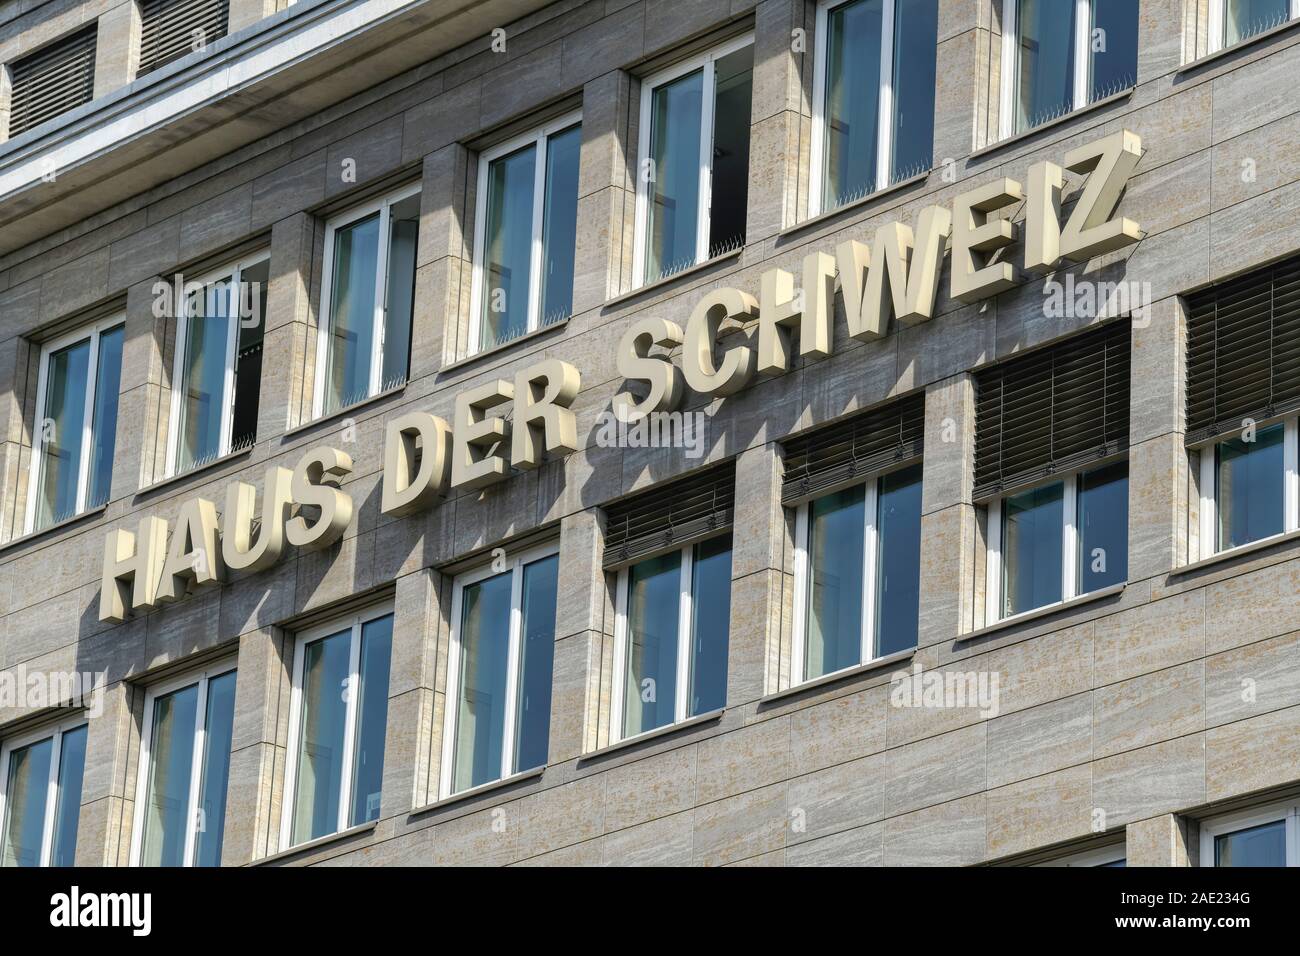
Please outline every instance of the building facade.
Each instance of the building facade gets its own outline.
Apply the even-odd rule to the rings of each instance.
[[[1300,124],[1300,9],[1289,1],[1165,0],[560,0],[25,0],[0,13],[0,864],[19,865],[861,864],[1300,865],[1300,352]]]

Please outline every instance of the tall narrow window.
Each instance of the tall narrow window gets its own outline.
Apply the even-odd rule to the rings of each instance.
[[[261,370],[261,353],[269,279],[269,260],[264,253],[200,280],[177,304],[177,338],[172,397],[173,438],[169,452],[168,475],[182,473],[248,447],[255,441]]]
[[[87,738],[87,725],[82,718],[59,727],[5,742],[0,748],[0,866],[69,866],[74,865]]]
[[[510,569],[496,573],[491,567],[459,577],[454,584],[452,609],[453,631],[448,670],[451,676],[444,733],[442,795],[447,796],[547,764],[559,557],[553,547],[518,555]]]
[[[913,175],[928,171],[932,163],[933,127],[938,0],[855,0],[823,3],[818,8],[812,167],[816,181],[810,197],[809,215],[829,211]]]
[[[41,530],[108,502],[111,486],[124,328],[120,320],[83,329],[43,348],[38,387],[33,460],[30,477],[26,527],[29,532]]]
[[[568,318],[572,309],[579,155],[581,140],[580,116],[573,114],[485,153],[480,157],[475,255],[475,285],[472,306],[471,352],[488,349]]]
[[[1003,138],[1030,129],[1115,93],[1131,88],[1136,82],[1138,5],[1130,0],[1003,0],[1003,75],[1001,117]]]
[[[636,274],[638,285],[657,281],[704,261],[744,246],[748,187],[753,57],[753,39],[750,35],[643,80],[642,89],[637,209]]]
[[[1201,822],[1200,865],[1216,867],[1300,867],[1300,806],[1289,802],[1241,811]]]
[[[220,866],[234,713],[236,672],[230,663],[150,690],[145,700],[145,716],[131,860],[138,866]]]
[[[290,728],[292,745],[280,844],[286,848],[377,819],[380,812],[393,618],[391,606],[362,611],[350,619],[315,629],[298,637]]]
[[[1209,53],[1249,39],[1300,16],[1300,3],[1295,0],[1209,0],[1208,15]]]
[[[405,383],[408,373],[419,218],[420,195],[418,185],[393,194],[337,217],[326,226],[321,322],[316,368],[318,372],[315,405],[317,416],[330,414]]]

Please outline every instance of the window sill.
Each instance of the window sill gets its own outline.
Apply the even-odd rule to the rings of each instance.
[[[370,832],[376,828],[378,820],[361,824],[296,845],[288,849],[280,851],[264,858],[254,861],[254,865],[263,865],[277,862],[339,842],[343,842],[350,838]]]
[[[776,236],[779,241],[811,229],[842,216],[846,216],[870,206],[882,199],[888,198],[927,181],[932,170],[928,170],[899,181],[860,198],[782,229]]]
[[[603,304],[602,309],[606,310],[664,289],[682,280],[710,270],[720,265],[739,259],[745,249],[743,245],[736,249],[714,257],[648,284],[640,286],[628,292],[609,299]]]
[[[1174,77],[1180,77],[1216,63],[1252,47],[1263,44],[1300,27],[1300,19],[1291,19],[1265,31],[1184,64],[1173,71]]]
[[[657,728],[614,742],[594,751],[579,756],[577,763],[580,765],[635,746],[645,742],[670,736],[678,732],[720,719],[725,711],[725,707]]]
[[[1019,625],[1040,620],[1065,611],[1071,610],[1121,594],[1128,587],[1126,582],[1099,589],[1077,597],[1014,615],[968,633],[959,635],[958,640],[964,642],[1013,628]]]
[[[546,326],[535,329],[508,341],[476,352],[456,360],[440,368],[437,374],[442,375],[473,364],[479,361],[500,355],[523,343],[531,341],[568,326],[573,316],[571,316]]]
[[[332,421],[351,416],[358,411],[395,395],[401,394],[407,388],[407,382],[400,385],[381,392],[339,410],[298,425],[285,431],[281,437],[285,438],[305,432]]]
[[[1170,578],[1175,578],[1229,562],[1236,558],[1254,554],[1285,543],[1300,540],[1300,529],[1273,535],[1217,553],[1183,566],[1173,569],[1169,574]]]
[[[100,516],[107,510],[108,503],[89,509],[55,524],[46,527],[39,530],[26,533],[0,545],[0,553],[38,541],[47,536],[53,536],[58,532]]]
[[[916,648],[909,648],[877,659],[827,674],[775,692],[759,699],[758,704],[760,708],[786,700],[801,693],[853,678],[882,671],[898,664],[909,661],[915,656]]]
[[[185,481],[250,455],[254,445],[250,445],[242,449],[214,459],[200,466],[167,477],[139,489],[134,496],[138,499],[150,495],[159,490]]]
[[[1132,96],[1135,86],[1107,96],[1034,127],[981,147],[970,154],[969,159],[974,160],[1023,142],[1047,131],[1056,129],[1082,116],[1095,112]]]
[[[448,796],[409,811],[409,816],[420,815],[463,802],[484,794],[506,789],[520,783],[540,778],[547,768],[543,766],[513,774]]]

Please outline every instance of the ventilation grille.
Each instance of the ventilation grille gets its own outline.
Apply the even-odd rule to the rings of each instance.
[[[680,479],[605,507],[606,521],[604,566],[608,568],[622,565],[694,542],[729,527],[733,520],[735,475],[733,463]]]
[[[14,62],[11,67],[12,89],[9,134],[12,138],[58,115],[90,101],[93,97],[97,28],[93,25],[48,45],[28,56]]]
[[[209,44],[227,35],[229,0],[142,0],[142,28],[140,64],[136,75],[144,75]],[[203,46],[197,46],[200,38]]]

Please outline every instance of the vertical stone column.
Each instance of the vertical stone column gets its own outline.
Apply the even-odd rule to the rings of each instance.
[[[603,663],[612,649],[612,622],[607,615],[608,600],[606,575],[603,570],[604,530],[600,510],[593,508],[563,517],[560,527],[560,555],[549,742],[549,764],[563,763],[597,747],[602,723],[610,712],[609,686],[603,678]]]
[[[134,0],[125,0],[99,16],[97,26],[93,96],[98,98],[133,81],[139,64],[142,22],[139,4]]]
[[[175,340],[175,321],[165,308],[154,309],[158,296],[154,285],[161,281],[160,277],[151,277],[129,287],[127,297],[123,351],[115,442],[111,501],[115,501],[161,478],[165,467],[167,433],[170,413],[169,370],[167,366],[168,342]]]
[[[232,34],[255,23],[274,12],[276,8],[276,0],[230,0],[229,5],[227,33]]]
[[[417,287],[413,319],[410,375],[412,380],[434,373],[443,365],[467,354],[469,305],[472,270],[472,218],[475,189],[473,156],[460,144],[452,143],[423,158],[420,227],[417,257]]]
[[[963,160],[974,150],[998,140],[1001,62],[1001,0],[939,0],[933,165],[960,178],[964,165]]]
[[[631,288],[636,182],[637,116],[637,85],[627,74],[616,70],[593,79],[584,86],[582,140],[580,158],[573,309],[575,315],[594,309],[611,297]]]
[[[272,228],[269,289],[267,299],[262,366],[267,372],[261,378],[257,437],[259,443],[283,434],[287,430],[308,421],[311,417],[316,353],[316,321],[312,296],[319,283],[313,281],[313,265],[317,249],[318,230],[316,218],[306,213],[299,213],[275,223]]]
[[[8,141],[9,135],[9,126],[12,104],[12,84],[10,72],[7,68],[0,67],[0,142]]]
[[[732,575],[726,706],[730,708],[747,703],[777,689],[778,665],[785,617],[791,610],[785,599],[784,570],[786,523],[780,500],[783,465],[779,446],[774,442],[744,450],[736,460],[735,512],[733,526]]]
[[[1156,817],[1128,824],[1126,828],[1126,865],[1130,867],[1152,866],[1163,867],[1193,867],[1199,865],[1199,828],[1195,822],[1172,814],[1164,814]]]
[[[26,404],[35,400],[36,366],[39,359],[39,349],[22,336],[15,336],[0,344],[0,466],[3,484],[3,498],[0,502],[0,541],[7,541],[24,533],[25,510],[27,489],[27,470],[30,461],[31,437],[24,412]]]
[[[806,196],[800,210],[800,176],[807,167],[811,97],[805,96],[803,78],[805,64],[811,64],[814,40],[804,20],[805,4],[800,0],[762,0],[756,8],[750,147],[750,172],[745,241],[751,245],[773,236],[794,223],[806,208]]]
[[[103,690],[102,712],[89,718],[75,861],[76,866],[122,866],[128,863],[133,818],[137,763],[139,756],[139,714],[132,711],[142,703],[143,695],[126,682],[120,681]]]

